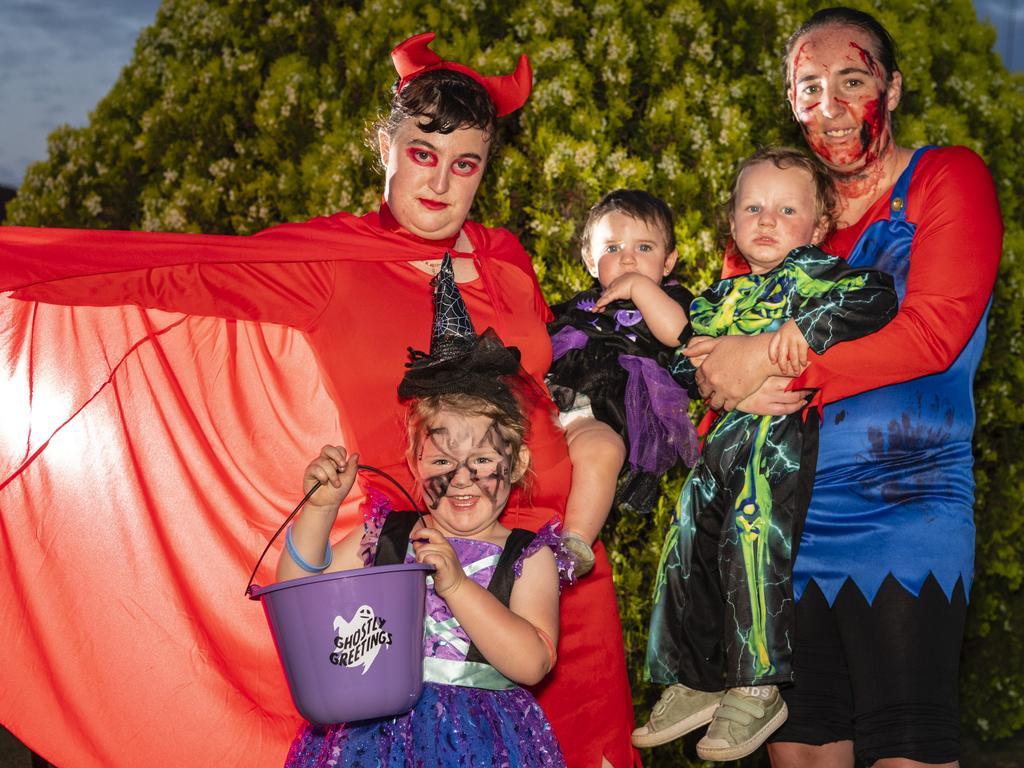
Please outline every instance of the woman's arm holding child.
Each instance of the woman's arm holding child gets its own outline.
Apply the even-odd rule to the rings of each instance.
[[[510,680],[525,685],[537,684],[550,670],[554,662],[553,650],[558,637],[558,576],[554,556],[546,546],[524,560],[522,573],[515,583],[508,609],[489,592],[466,576],[450,544],[440,532],[431,528],[421,528],[415,533],[428,541],[414,543],[418,562],[425,562],[435,566],[434,587],[436,594],[446,601],[454,616],[489,663]]]
[[[613,301],[622,300],[631,300],[643,316],[645,322],[655,337],[665,346],[676,347],[680,344],[680,336],[688,324],[686,312],[660,285],[648,277],[638,273],[627,273],[618,277],[607,286],[595,305],[595,311],[601,311]]]
[[[318,481],[321,485],[306,503],[289,532],[291,546],[286,548],[278,561],[277,576],[278,581],[308,576],[315,573],[337,571],[362,566],[357,553],[362,531],[358,528],[333,547],[331,557],[327,557],[330,532],[336,519],[339,507],[350,491],[357,474],[358,453],[348,457],[344,447],[326,445],[316,459],[307,466],[303,478],[303,490],[308,493]],[[295,551],[309,568],[299,564],[290,552]],[[315,568],[325,563],[324,568]]]

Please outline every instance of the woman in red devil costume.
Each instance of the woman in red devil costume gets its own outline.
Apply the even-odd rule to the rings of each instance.
[[[490,327],[521,350],[524,368],[540,382],[551,360],[545,323],[550,317],[528,256],[512,234],[466,220],[489,158],[497,118],[523,106],[532,84],[525,56],[512,76],[488,78],[431,52],[429,32],[402,43],[392,54],[400,78],[391,111],[377,134],[386,177],[381,210],[358,218],[346,213],[275,227],[250,237],[6,228],[0,232],[0,289],[15,291],[0,301],[5,414],[0,432],[0,548],[0,639],[8,656],[0,700],[0,721],[61,768],[154,765],[281,765],[296,721],[260,610],[241,596],[245,573],[295,497],[293,478],[313,447],[338,441],[409,486],[397,390],[409,346],[424,348],[428,341],[432,275],[446,250],[454,257],[455,276],[477,331]],[[563,594],[559,664],[537,693],[571,766],[632,765],[632,711],[609,563],[601,550],[593,576]],[[563,509],[571,473],[563,438],[545,411],[536,409],[528,442],[537,468],[529,497],[514,500],[503,517],[509,526],[536,528]],[[373,475],[359,478],[362,490],[401,498]],[[336,536],[362,519],[354,503],[343,510]]]

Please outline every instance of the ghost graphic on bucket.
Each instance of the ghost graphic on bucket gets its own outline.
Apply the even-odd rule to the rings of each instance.
[[[362,665],[362,674],[366,674],[382,646],[389,646],[393,643],[391,633],[383,629],[385,618],[375,616],[373,608],[369,605],[364,604],[357,609],[351,620],[346,620],[340,615],[335,617],[333,626],[337,634],[333,641],[334,649],[330,656],[331,663],[339,666],[350,667]]]

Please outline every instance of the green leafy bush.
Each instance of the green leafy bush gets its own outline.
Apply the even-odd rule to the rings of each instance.
[[[476,203],[475,217],[520,233],[552,302],[565,298],[588,282],[575,256],[577,231],[587,208],[604,192],[619,186],[641,186],[669,201],[678,215],[679,273],[694,290],[705,287],[720,270],[712,217],[738,161],[765,143],[800,141],[783,99],[779,55],[787,35],[819,5],[805,0],[525,0],[513,5],[485,0],[369,0],[342,5],[294,0],[165,0],[154,25],[141,34],[132,61],[84,128],[60,128],[49,137],[49,158],[31,167],[9,212],[9,223],[239,233],[342,209],[362,212],[377,205],[382,184],[365,143],[368,125],[387,102],[394,76],[387,53],[393,45],[415,32],[435,30],[437,52],[488,73],[509,72],[521,50],[531,55],[537,87],[526,109],[503,123],[502,144]],[[964,725],[977,738],[1002,739],[1024,728],[1024,593],[1022,581],[1024,366],[1020,339],[1024,309],[1024,160],[1018,144],[1024,133],[1024,77],[1008,74],[993,52],[994,31],[976,20],[970,0],[852,2],[876,14],[900,42],[907,90],[897,124],[902,144],[963,143],[985,156],[997,181],[1007,232],[988,345],[977,381],[977,578],[972,597],[962,679]],[[661,538],[681,477],[672,477],[658,512],[648,520],[614,516],[604,533],[614,564],[636,704],[644,715],[656,693],[638,679],[645,641],[651,583]],[[685,765],[690,743],[664,747],[648,755],[648,764]]]

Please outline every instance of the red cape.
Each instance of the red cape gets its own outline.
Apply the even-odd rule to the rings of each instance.
[[[354,433],[365,462],[374,464],[373,445],[394,449],[394,437],[358,433],[366,411],[393,409],[390,401],[360,403],[339,412],[334,395],[363,365],[397,370],[405,346],[370,359],[375,337],[365,339],[357,360],[333,382],[318,374],[326,354],[308,343],[309,334],[274,324],[154,310],[192,297],[190,286],[177,282],[196,265],[268,264],[268,275],[286,263],[395,263],[439,257],[444,245],[417,240],[369,216],[335,215],[243,237],[0,227],[0,290],[15,290],[19,300],[0,298],[0,346],[4,411],[0,432],[0,641],[7,655],[0,692],[0,722],[61,768],[162,764],[173,754],[174,765],[281,766],[298,721],[260,608],[242,595],[258,553],[297,500],[301,469],[323,444]],[[604,556],[596,573],[564,596],[559,666],[538,694],[573,765],[598,765],[602,752],[619,766],[634,759],[627,740],[632,714],[610,572]],[[546,310],[527,255],[511,234],[466,222],[482,277],[471,316],[485,315],[509,344],[522,335],[525,365],[536,377],[543,374],[550,356],[538,343]],[[564,446],[543,434],[534,448],[554,477],[514,510],[515,522],[536,527],[557,510],[568,480]],[[312,312],[318,289],[260,293],[247,284],[232,298],[233,306],[279,304],[275,312]],[[583,680],[596,681],[609,719],[596,722],[575,688]],[[345,503],[335,537],[358,523],[357,498]],[[257,573],[257,583],[270,583],[281,541]],[[408,343],[424,349],[429,321],[408,329]],[[122,306],[136,296],[151,308]]]

